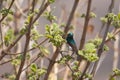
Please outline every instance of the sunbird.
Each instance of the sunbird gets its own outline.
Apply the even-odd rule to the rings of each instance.
[[[71,32],[67,34],[66,40],[69,46],[72,48],[73,52],[71,56],[75,53],[78,55],[78,50],[76,44],[76,43],[73,37],[73,33]]]

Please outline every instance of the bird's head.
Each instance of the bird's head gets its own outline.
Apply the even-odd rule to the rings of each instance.
[[[68,33],[67,37],[72,38],[73,37],[73,33],[71,32],[69,33]]]

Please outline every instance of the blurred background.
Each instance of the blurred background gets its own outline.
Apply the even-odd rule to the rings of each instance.
[[[111,0],[92,0],[92,6],[91,11],[92,11],[98,16],[95,18],[90,20],[89,25],[89,26],[86,38],[86,42],[96,37],[101,28],[102,24],[100,20],[101,17],[105,16],[108,11],[108,8],[111,2]],[[100,67],[97,72],[95,78],[95,80],[107,80],[111,73],[112,73],[113,63],[114,56],[114,52],[116,49],[114,49],[114,47],[115,43],[111,41],[108,46],[109,46],[110,50],[107,52],[103,52],[106,54],[102,56],[105,56],[104,59],[101,64]],[[86,13],[87,5],[87,0],[80,0],[77,10],[75,15],[76,15],[72,23],[72,25],[76,26],[75,27],[74,30],[71,31],[74,32],[75,35],[74,36],[77,43],[77,47],[79,46],[80,42],[81,35],[83,30],[84,23],[84,19],[79,16],[83,14],[84,13]],[[63,21],[60,22],[66,22],[72,7],[74,2],[74,0],[57,0],[54,5],[50,6],[53,7],[55,7],[54,13],[57,17],[58,19],[62,17],[61,16],[62,10],[64,15]],[[118,14],[120,11],[120,0],[116,0],[115,3],[113,11],[113,13]],[[120,46],[119,46],[120,44],[120,39],[118,39],[118,44],[117,44],[119,47],[117,50],[118,50],[119,55],[117,56],[120,56],[120,51],[119,51]],[[104,32],[105,28],[103,28],[103,29],[100,36],[103,37]],[[42,20],[40,20],[40,23],[44,23],[45,22],[42,18]],[[119,58],[118,67],[119,69],[120,67],[120,60]],[[113,29],[112,25],[110,28],[110,31],[114,30]],[[43,24],[42,24],[43,26],[45,25]],[[118,36],[119,38],[119,35]]]
[[[112,74],[113,64],[114,57],[114,53],[116,52],[118,53],[117,57],[118,56],[119,61],[117,66],[120,70],[120,58],[119,60],[120,53],[120,42],[119,35],[117,35],[117,42],[111,41],[107,44],[109,46],[110,50],[107,52],[102,53],[105,54],[102,56],[105,56],[96,74],[95,79],[96,80],[107,80],[109,75]],[[111,2],[111,0],[92,0],[92,4],[91,11],[95,13],[97,15],[96,18],[91,19],[88,26],[87,34],[86,38],[86,42],[90,40],[90,39],[94,39],[97,35],[101,28],[102,24],[100,20],[100,18],[106,15],[108,11],[108,8]],[[70,12],[74,2],[74,0],[56,0],[55,3],[51,4],[47,9],[48,10],[53,10],[53,14],[57,17],[57,21],[56,22],[60,24],[62,23],[66,23],[68,19]],[[86,13],[87,5],[88,0],[80,0],[79,4],[76,11],[74,18],[71,25],[72,25],[75,27],[71,30],[70,31],[74,33],[74,37],[77,44],[77,47],[79,47],[81,37],[83,29],[84,23],[84,18],[81,18],[81,15],[85,13]],[[20,10],[19,8],[25,8],[29,5],[26,5],[32,0],[16,0],[15,3],[16,4],[12,7],[16,7],[17,8],[12,8],[14,12],[16,12]],[[38,23],[39,23],[39,27],[36,28],[39,30],[40,34],[44,34],[45,32],[45,26],[46,24],[50,24],[51,23],[47,20],[42,16],[41,18],[40,16]],[[9,63],[1,66],[0,67],[0,73],[2,74],[8,72],[12,72],[12,68]],[[113,13],[118,14],[120,11],[120,0],[115,0],[115,4],[114,6]],[[18,20],[18,24],[17,22],[18,27],[16,28],[20,29],[24,25],[24,21],[25,21],[23,16],[19,19]],[[103,37],[104,32],[105,28],[103,27],[101,34],[100,32],[100,37]],[[4,7],[8,6],[8,4],[4,2],[2,6]],[[13,22],[10,22],[11,27],[13,24],[13,26],[17,25]],[[24,37],[20,42],[23,44],[24,44]],[[113,27],[111,26],[109,31],[112,31],[113,29]],[[36,8],[40,6],[37,3]],[[46,60],[45,64],[48,65],[48,63]],[[43,0],[41,0],[37,2],[41,2]],[[24,13],[25,16],[28,13]],[[116,50],[116,46],[117,44],[117,48]],[[2,80],[2,78],[0,78],[0,80]],[[10,0],[7,2],[12,1]],[[22,47],[21,50],[23,50]],[[118,79],[119,80],[120,80],[120,78]]]
[[[109,0],[92,0],[92,6],[91,10],[97,15],[97,17],[91,20],[90,19],[89,26],[88,32],[87,34],[86,41],[87,41],[96,37],[96,33],[97,35],[100,30],[102,25],[102,24],[100,20],[100,17],[102,17],[107,14],[108,8],[109,6],[111,1]],[[98,70],[95,77],[95,80],[107,80],[109,75],[112,73],[113,63],[114,55],[115,51],[114,47],[115,43],[114,42],[110,42],[109,44],[110,50],[108,52],[104,52],[105,54],[104,60],[102,62],[99,69]],[[75,23],[75,29],[73,30],[75,34],[75,39],[77,43],[77,46],[79,46],[81,36],[83,28],[84,23],[84,19],[80,18],[81,17],[76,17],[76,19],[74,23],[73,21],[73,26]],[[59,6],[64,6],[66,11],[66,17],[68,13],[69,14],[70,11],[73,4],[73,0],[69,0],[69,4],[67,0],[59,0],[55,2],[58,4],[55,4],[56,10],[55,9],[55,14],[59,16],[60,15],[61,7]],[[87,13],[85,12],[86,10],[87,4],[87,0],[80,0],[80,2],[76,12],[76,15],[80,15],[84,13]],[[113,13],[118,14],[120,11],[120,0],[116,0],[115,3],[113,11]],[[120,44],[120,39],[118,39],[118,44],[119,48],[117,49],[119,54],[118,56],[120,56],[120,52],[119,50],[120,46],[119,46]],[[118,67],[120,70],[120,60],[119,58]],[[104,29],[105,29],[104,27],[102,33],[101,31],[101,35],[102,37],[104,33]],[[110,27],[110,31],[114,28]],[[119,80],[120,78],[118,79]]]

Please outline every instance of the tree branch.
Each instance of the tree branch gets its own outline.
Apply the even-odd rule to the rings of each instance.
[[[2,50],[0,58],[0,62],[6,54],[5,52],[9,51],[12,47],[14,47],[17,42],[22,38],[24,34],[22,34],[11,44],[10,45],[7,49],[3,50]],[[36,21],[38,19],[48,6],[48,2],[43,6],[45,7],[41,8],[38,14],[32,22],[31,24],[34,24]]]
[[[63,38],[65,38],[67,33],[69,29],[69,27],[73,18],[74,14],[79,2],[79,0],[75,0],[73,7],[68,20],[65,28],[64,31],[65,35],[64,33]],[[47,73],[45,75],[44,80],[48,80],[49,75],[54,65],[54,61],[55,61],[60,51],[61,45],[59,48],[58,46],[54,54],[53,55],[52,59],[49,64],[47,71]]]
[[[8,12],[10,10],[15,0],[12,0],[12,1],[8,9]],[[3,21],[8,14],[7,14],[0,19],[0,23]]]
[[[107,33],[108,33],[111,22],[110,19],[107,23],[104,36],[103,37],[102,43],[101,44],[98,49],[97,53],[99,58],[100,58],[103,51],[103,46],[104,46],[107,35]],[[93,69],[91,73],[93,75],[93,79],[94,78],[96,71],[99,60],[95,62]],[[109,7],[108,12],[111,13],[113,8],[114,8],[114,0],[111,0],[111,3]]]
[[[80,41],[79,51],[80,50],[82,49],[85,43],[85,40],[87,31],[87,27],[90,19],[89,14],[90,16],[90,12],[92,1],[93,0],[88,0],[88,3],[86,15],[84,25],[84,27],[81,40]],[[83,71],[83,72],[80,78],[78,79],[81,80],[82,80],[84,75],[85,75],[86,72],[88,67],[89,67],[90,63],[90,62],[87,61],[87,63],[84,70]],[[80,67],[80,63],[83,58],[82,57],[81,55],[79,58],[79,65]]]
[[[23,57],[21,60],[21,63],[19,68],[18,73],[16,76],[15,80],[19,80],[20,76],[22,72],[23,67],[25,63],[27,51],[29,44],[30,38],[31,28],[33,24],[32,25],[33,15],[30,19],[30,22],[28,26],[27,25],[28,31],[26,34],[26,39],[25,46],[24,50]],[[33,0],[32,5],[32,12],[34,12],[35,2],[36,0],[35,1]]]
[[[67,22],[66,26],[64,30],[65,36],[64,34],[64,38],[65,38],[68,31],[69,31],[70,25],[72,21],[76,10],[79,2],[79,0],[75,0],[72,10],[69,16],[69,18]]]
[[[85,41],[87,30],[87,28],[89,21],[90,18],[89,17],[91,6],[92,0],[88,0],[88,3],[86,15],[85,19],[83,32],[82,35],[80,42],[79,50],[81,50],[83,48]]]
[[[3,49],[3,44],[4,40],[3,42],[3,36],[1,23],[5,18],[8,14],[8,13],[4,16],[1,17],[3,18],[0,17],[1,18],[0,21],[0,30],[1,42],[2,40],[1,45]],[[10,10],[15,0],[12,0],[12,1],[8,9],[8,12]],[[3,0],[1,0],[0,2],[0,6],[1,10],[0,8],[1,11],[2,7]]]

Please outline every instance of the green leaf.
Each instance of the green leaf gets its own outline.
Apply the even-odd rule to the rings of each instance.
[[[8,15],[6,19],[6,21],[10,21],[9,22],[13,20],[15,18],[11,15]]]
[[[96,18],[96,14],[94,12],[90,12],[90,17],[92,18]]]
[[[84,17],[87,15],[83,14],[81,16],[82,18],[86,18]]]
[[[41,76],[47,72],[45,68],[41,68],[43,69],[38,69],[37,72],[38,76]]]
[[[11,44],[15,38],[13,29],[8,29],[8,30],[5,35],[4,37],[5,45],[8,46],[10,45],[8,44]]]
[[[112,40],[116,40],[115,37],[112,33],[108,33],[107,36],[107,37]]]
[[[108,19],[104,17],[101,17],[100,19],[103,23],[107,23]]]
[[[78,79],[81,74],[81,72],[79,71],[77,71],[73,73],[73,76],[74,80],[78,80]]]
[[[20,64],[20,60],[19,59],[15,59],[13,60],[12,60],[11,64],[17,66]]]
[[[57,61],[58,63],[63,64],[64,64],[72,59],[72,57],[68,55],[63,56],[62,58],[59,58],[61,59]]]
[[[34,78],[35,76],[36,78],[36,73],[32,71],[29,71],[29,73],[27,77],[28,80],[33,80]]]
[[[108,51],[109,49],[109,47],[105,45],[104,44],[104,48],[103,46],[104,51]]]
[[[50,53],[47,48],[43,47],[45,46],[41,46],[39,47],[41,52],[45,55],[49,55]]]
[[[94,62],[99,59],[96,53],[97,48],[96,45],[98,46],[98,44],[99,42],[100,44],[99,39],[94,39],[96,40],[92,40],[85,44],[85,48],[83,50],[79,50],[78,53],[78,54],[82,56],[87,60],[91,62]]]
[[[20,30],[20,34],[24,35],[27,31],[27,29],[28,28],[24,27]]]
[[[75,61],[73,67],[72,65],[72,70],[76,70],[75,71],[79,68],[79,62],[77,61]]]
[[[54,37],[52,35],[46,34],[46,37],[52,39]]]
[[[92,79],[93,76],[90,74],[85,74],[85,78]]]
[[[119,15],[117,15],[120,21],[120,13],[117,14]]]
[[[36,29],[32,29],[31,32],[32,37],[31,35],[32,40],[36,41],[42,36],[44,35],[40,35]]]
[[[96,48],[94,44],[92,43],[88,43],[86,44],[85,45],[85,50],[89,52],[94,53],[96,52]]]
[[[45,18],[51,22],[57,20],[56,16],[55,16],[52,14],[54,10],[50,10],[52,11],[45,11],[43,15]]]
[[[53,45],[58,47],[59,46],[66,41],[65,40],[65,39],[62,38],[62,34],[63,34],[62,30],[60,29],[58,24],[54,23],[50,25],[46,25],[46,29],[45,27],[46,31],[45,36],[50,39],[49,42],[51,42]]]
[[[17,59],[21,60],[23,57],[22,53],[21,55],[20,53],[17,57]]]
[[[32,46],[33,48],[37,47],[38,44],[37,43],[33,43]]]
[[[26,59],[29,60],[30,58],[30,54],[27,54]]]
[[[113,70],[114,74],[115,74],[120,76],[120,70],[119,69],[115,69]]]
[[[3,16],[7,16],[9,14],[13,15],[13,12],[11,10],[4,8],[0,10],[0,12]]]
[[[32,63],[30,67],[30,69],[34,72],[38,71],[37,70],[37,65],[34,63]]]
[[[49,3],[54,3],[56,1],[54,0],[48,0]]]
[[[37,76],[35,75],[31,75],[33,76],[29,77],[29,80],[36,80],[37,78]]]

